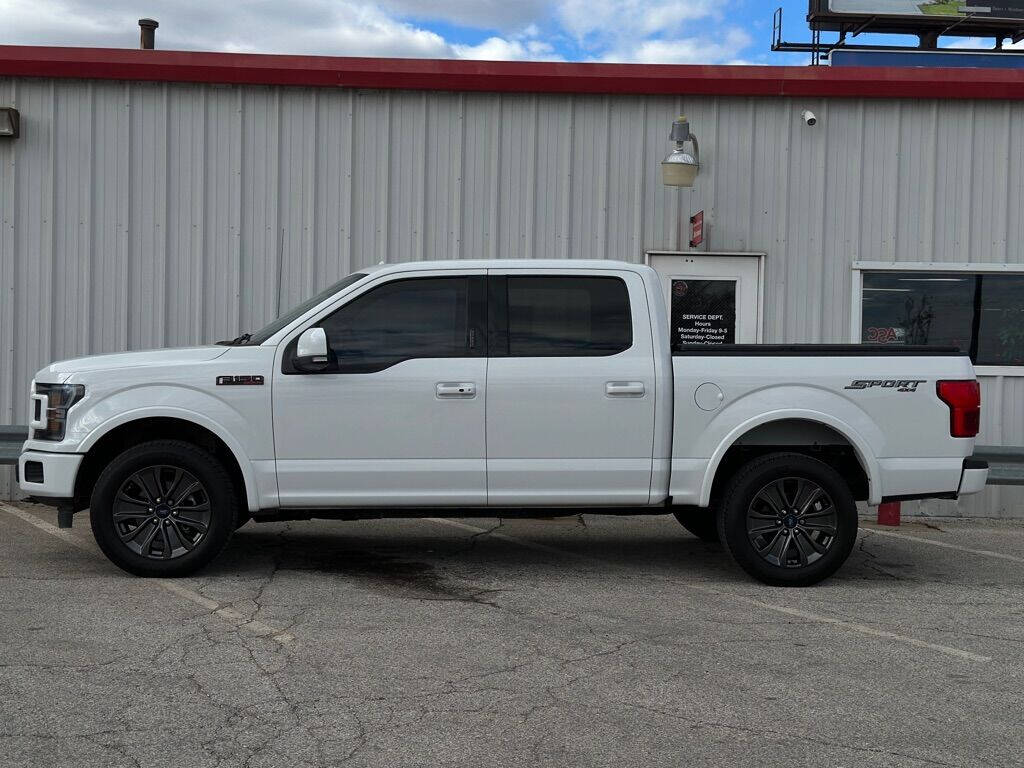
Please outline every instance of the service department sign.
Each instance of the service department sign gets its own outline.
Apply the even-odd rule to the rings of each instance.
[[[879,16],[943,16],[964,18],[971,17],[982,19],[1024,19],[1024,0],[829,0],[829,10],[834,13],[859,14],[867,14]]]
[[[672,350],[677,351],[682,347],[693,344],[712,345],[734,344],[736,335],[736,280],[697,279],[671,279],[671,296]]]

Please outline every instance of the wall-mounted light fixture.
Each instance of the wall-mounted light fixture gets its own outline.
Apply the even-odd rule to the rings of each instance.
[[[18,110],[12,107],[0,107],[0,139],[7,138],[18,138],[20,131],[20,116]]]
[[[664,185],[679,187],[692,187],[699,172],[700,167],[699,158],[699,148],[696,136],[691,133],[688,120],[685,116],[680,116],[672,125],[670,140],[675,142],[675,149],[661,164]],[[685,150],[685,145],[688,141],[692,146],[692,154]]]

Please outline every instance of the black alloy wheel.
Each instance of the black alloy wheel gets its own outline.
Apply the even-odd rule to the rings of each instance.
[[[234,484],[223,465],[214,455],[194,444],[177,440],[158,440],[131,447],[112,460],[100,475],[93,490],[90,505],[90,521],[97,543],[110,560],[126,571],[141,576],[178,576],[190,574],[203,567],[220,553],[242,519]]]
[[[858,524],[856,504],[848,482],[831,466],[808,455],[793,453],[773,453],[756,458],[739,468],[725,484],[722,506],[718,522],[721,541],[737,563],[748,573],[764,583],[777,586],[808,586],[819,582],[835,573],[847,559],[855,543]]]
[[[115,497],[112,517],[118,534],[125,545],[135,553],[147,558],[166,560],[182,556],[193,550],[202,540],[210,527],[211,507],[209,495],[202,483],[186,470],[176,466],[156,465],[132,473],[121,485]]]
[[[784,477],[767,484],[756,493],[748,507],[746,517],[747,535],[757,554],[770,564],[785,568],[799,568],[811,565],[825,555],[836,540],[838,519],[835,504],[825,490],[812,480],[800,477]]]

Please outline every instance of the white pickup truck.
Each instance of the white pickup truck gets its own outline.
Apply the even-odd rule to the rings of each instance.
[[[588,513],[633,514],[673,513],[693,534],[720,541],[748,574],[773,585],[808,585],[835,573],[853,548],[859,519],[855,502],[968,495],[984,488],[988,465],[971,458],[979,422],[980,394],[970,359],[955,349],[863,346],[671,346],[664,283],[651,267],[615,261],[536,261],[418,262],[374,267],[349,276],[256,332],[211,346],[95,356],[55,363],[39,371],[32,385],[31,433],[17,466],[21,490],[57,508],[60,525],[70,526],[74,512],[88,507],[95,540],[113,562],[133,574],[169,576],[191,573],[216,557],[237,527],[249,520],[436,516],[506,517]]]

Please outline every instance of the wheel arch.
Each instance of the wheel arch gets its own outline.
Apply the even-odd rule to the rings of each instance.
[[[779,411],[749,419],[733,428],[721,442],[708,463],[701,487],[700,506],[708,506],[714,494],[730,473],[738,464],[756,456],[778,451],[802,453],[826,461],[842,471],[856,498],[876,504],[881,500],[881,477],[878,462],[866,440],[847,424],[825,413],[793,409],[789,411]],[[843,464],[843,450],[848,451],[855,464]],[[859,471],[859,476],[849,480],[848,471],[855,469]]]
[[[106,423],[92,432],[82,444],[81,450],[85,455],[75,480],[75,509],[87,508],[95,483],[103,469],[113,458],[134,445],[160,439],[179,439],[198,445],[209,451],[221,461],[232,480],[243,509],[252,511],[258,499],[254,473],[246,455],[229,434],[214,422],[198,414],[171,409],[171,412],[125,414],[123,418]]]

